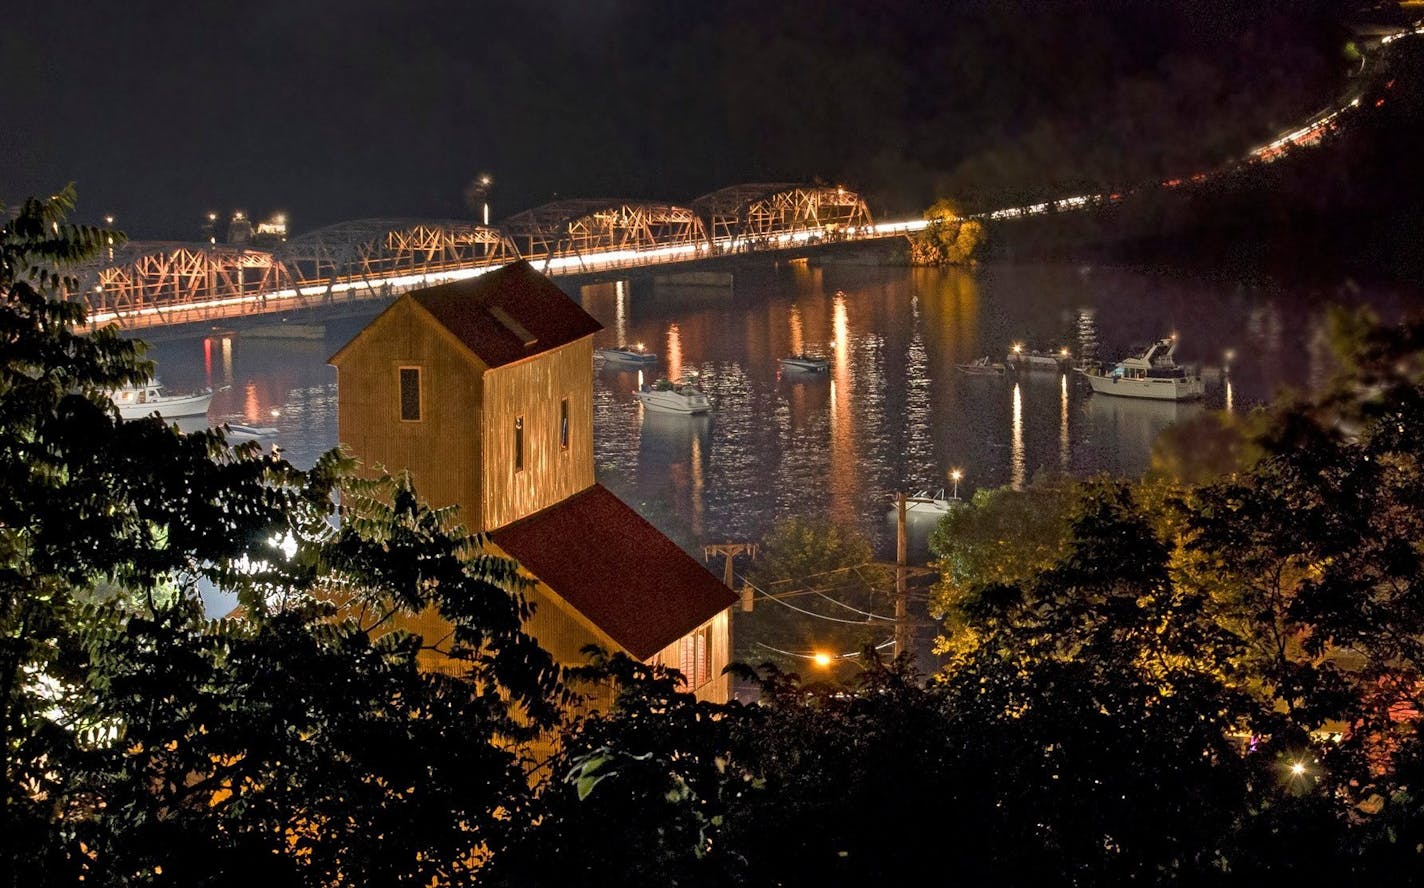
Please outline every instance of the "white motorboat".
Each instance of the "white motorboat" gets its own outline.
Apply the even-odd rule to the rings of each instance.
[[[165,420],[206,414],[213,396],[212,389],[205,389],[195,392],[183,394],[172,393],[156,380],[150,380],[146,385],[126,386],[110,393],[110,397],[118,409],[121,418],[127,420],[144,418],[156,413]]]
[[[1071,356],[1067,347],[1055,352],[1035,350],[1027,350],[1020,344],[1015,343],[1004,360],[1007,366],[1022,369],[1041,371],[1060,372],[1068,369],[1071,363]]]
[[[709,412],[712,406],[706,394],[695,386],[684,382],[675,383],[666,379],[659,379],[654,383],[644,385],[633,394],[647,409],[666,413],[689,414],[700,414]]]
[[[809,372],[826,372],[829,368],[829,361],[825,358],[817,356],[804,354],[796,354],[782,357],[778,360],[783,368],[789,370]]]
[[[1178,401],[1202,398],[1205,392],[1204,382],[1198,370],[1176,362],[1174,356],[1177,344],[1176,336],[1158,340],[1150,346],[1118,362],[1108,370],[1098,367],[1079,368],[1079,372],[1088,379],[1094,393],[1130,397]]]
[[[905,510],[907,519],[925,518],[929,517],[936,518],[944,516],[957,506],[963,505],[964,501],[955,496],[948,496],[943,488],[933,492],[925,490],[906,496]],[[898,499],[892,499],[891,516],[895,517],[898,511]]]
[[[1004,364],[995,362],[991,363],[987,355],[971,361],[955,364],[956,369],[968,375],[989,375],[1000,376],[1005,375],[1007,369]]]
[[[641,344],[631,346],[623,346],[598,348],[594,350],[595,355],[611,362],[635,365],[646,365],[656,363],[658,359],[658,354],[646,351]]]
[[[256,441],[260,443],[264,443],[273,439],[278,435],[278,429],[273,427],[261,427],[228,422],[223,424],[227,440],[236,443],[251,441]]]

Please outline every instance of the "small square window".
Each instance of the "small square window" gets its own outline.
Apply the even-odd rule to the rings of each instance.
[[[400,367],[399,372],[400,406],[400,417],[402,421],[409,421],[413,422],[421,420],[421,372],[419,367]]]

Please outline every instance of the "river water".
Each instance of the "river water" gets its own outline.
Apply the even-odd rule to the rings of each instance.
[[[1266,402],[1282,387],[1311,388],[1326,380],[1331,366],[1322,326],[1328,305],[1369,303],[1387,317],[1424,302],[1424,291],[1364,291],[1352,285],[1297,289],[1103,267],[991,265],[973,271],[788,263],[741,271],[731,292],[615,282],[565,289],[604,325],[595,346],[640,342],[662,356],[652,375],[696,376],[715,402],[712,415],[693,417],[646,413],[632,396],[640,373],[595,363],[595,460],[598,479],[697,557],[705,543],[756,541],[779,517],[823,516],[860,528],[883,558],[895,558],[895,492],[953,490],[948,471],[962,471],[957,493],[966,499],[979,488],[1030,483],[1038,475],[1140,474],[1148,465],[1153,436],[1176,420],[1210,409],[1243,411]],[[176,391],[208,384],[217,390],[207,421],[275,426],[285,455],[303,467],[337,444],[336,374],[325,361],[369,319],[330,326],[321,340],[273,339],[239,332],[158,343],[153,349],[161,380]],[[984,355],[1000,361],[1016,341],[1028,348],[1078,350],[1082,329],[1095,331],[1100,357],[1116,360],[1133,347],[1175,332],[1179,359],[1230,373],[1210,375],[1205,402],[1181,405],[1093,395],[1082,378],[1049,371],[988,378],[964,375],[954,365]],[[832,360],[828,374],[782,373],[778,356],[815,352]],[[925,522],[910,523],[911,560],[927,558]]]

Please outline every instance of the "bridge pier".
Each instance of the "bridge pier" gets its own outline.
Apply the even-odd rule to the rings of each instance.
[[[734,287],[734,276],[731,272],[719,271],[689,271],[653,275],[654,290],[659,292],[695,290],[703,292],[717,292],[731,294]]]
[[[305,341],[325,339],[325,325],[320,323],[290,323],[285,321],[279,323],[255,324],[242,331],[245,338],[260,339]]]

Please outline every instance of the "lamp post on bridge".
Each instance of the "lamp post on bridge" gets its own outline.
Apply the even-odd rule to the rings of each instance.
[[[466,198],[472,210],[478,206],[481,210],[482,224],[487,227],[490,223],[490,211],[489,194],[493,184],[493,176],[487,172],[482,172],[466,187]]]

